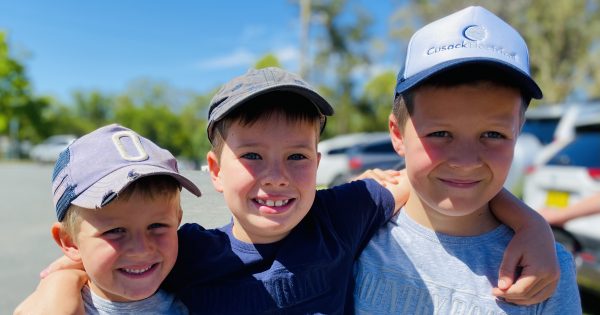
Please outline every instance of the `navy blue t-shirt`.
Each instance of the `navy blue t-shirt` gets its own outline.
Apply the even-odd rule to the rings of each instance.
[[[384,224],[393,214],[394,200],[390,192],[372,180],[357,181],[330,189],[318,191],[312,207],[304,219],[283,240],[268,244],[248,244],[235,239],[231,233],[232,223],[219,229],[207,230],[196,224],[185,224],[179,230],[179,251],[177,263],[164,284],[164,289],[175,292],[193,314],[340,314],[353,311],[351,306],[345,310],[345,303],[352,300],[352,273],[353,263],[376,230]]]

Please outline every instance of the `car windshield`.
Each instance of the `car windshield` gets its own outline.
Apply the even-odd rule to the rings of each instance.
[[[599,168],[600,166],[600,146],[600,132],[594,130],[589,132],[586,131],[578,133],[576,137],[573,141],[558,152],[548,161],[547,165],[561,165],[580,166],[588,168]]]
[[[560,119],[550,118],[548,119],[527,119],[522,129],[522,133],[529,133],[535,136],[539,139],[542,144],[547,144],[552,142],[557,125]]]

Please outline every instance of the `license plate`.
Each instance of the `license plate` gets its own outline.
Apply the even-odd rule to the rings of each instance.
[[[546,201],[546,205],[547,207],[558,208],[563,208],[567,206],[568,204],[569,197],[569,193],[565,192],[557,191],[549,191],[547,195]]]

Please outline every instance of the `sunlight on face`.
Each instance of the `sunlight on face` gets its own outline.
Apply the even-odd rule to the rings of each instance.
[[[210,170],[213,175],[213,183],[218,191],[223,192],[226,202],[234,217],[233,233],[235,237],[245,242],[260,243],[270,243],[284,238],[307,214],[315,198],[316,174],[319,158],[317,151],[317,131],[312,122],[299,122],[291,123],[280,113],[267,118],[262,119],[247,127],[234,122],[230,128],[218,164],[218,170]]]

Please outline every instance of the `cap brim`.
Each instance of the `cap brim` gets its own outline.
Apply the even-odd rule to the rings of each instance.
[[[412,88],[416,87],[425,80],[433,76],[458,67],[466,65],[480,64],[500,68],[509,71],[505,72],[512,77],[525,93],[527,93],[530,98],[541,99],[543,95],[541,90],[537,84],[530,76],[514,66],[510,64],[497,59],[476,57],[478,58],[465,58],[452,60],[441,63],[415,74],[408,78],[398,78],[395,92],[396,94],[401,94]]]
[[[110,202],[130,184],[140,178],[155,175],[166,175],[171,176],[179,182],[181,186],[193,194],[199,197],[201,193],[198,187],[188,179],[178,173],[155,166],[151,165],[130,165],[117,170],[104,177],[85,190],[71,202],[74,205],[85,208],[92,209],[100,208]]]
[[[263,95],[272,91],[286,91],[295,93],[307,99],[316,106],[320,113],[327,116],[333,115],[334,111],[331,105],[322,97],[319,94],[312,90],[301,86],[285,84],[286,85],[278,85],[270,86],[264,89],[256,91],[255,93],[247,94],[240,98],[231,98],[226,100],[227,103],[235,103],[235,106],[230,106],[226,110],[218,112],[212,117],[209,117],[211,121],[215,122],[221,119],[229,113],[244,103],[249,101],[261,95]]]
[[[282,84],[278,85],[273,85],[250,94],[246,94],[242,97],[226,99],[224,102],[236,104],[232,106],[219,105],[227,108],[226,110],[215,112],[209,119],[207,130],[208,138],[212,140],[212,131],[214,123],[220,120],[228,114],[245,103],[257,97],[273,91],[286,91],[298,94],[311,102],[318,109],[320,113],[326,116],[330,116],[334,114],[334,110],[330,104],[320,95],[311,89],[302,86],[290,84]]]

